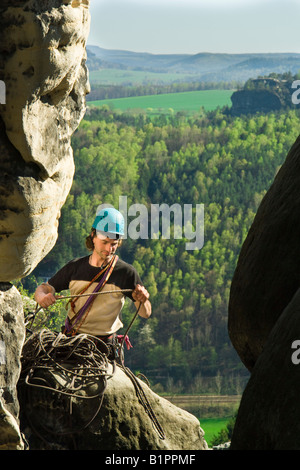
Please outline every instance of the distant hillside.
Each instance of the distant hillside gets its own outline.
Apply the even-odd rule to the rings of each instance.
[[[192,79],[204,81],[219,81],[230,82],[234,80],[244,82],[250,78],[254,78],[260,76],[265,76],[271,73],[281,73],[290,72],[295,75],[300,69],[300,54],[292,53],[229,54],[217,53],[199,53],[194,55],[184,54],[161,54],[139,53],[129,51],[115,50],[108,50],[92,45],[87,45],[88,61],[89,70],[97,70],[103,68],[113,68],[142,71],[166,73],[179,73],[190,74]]]
[[[92,59],[90,52],[95,55],[94,59],[99,59],[112,68],[121,68],[137,70],[143,70],[161,72],[167,72],[179,61],[183,61],[190,56],[186,55],[178,54],[170,55],[158,55],[147,53],[138,53],[129,51],[115,50],[108,50],[95,46],[87,45],[88,59]]]

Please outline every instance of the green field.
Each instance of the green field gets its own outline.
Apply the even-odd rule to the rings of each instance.
[[[231,106],[231,96],[234,90],[203,90],[201,91],[196,91],[155,95],[142,96],[127,98],[113,99],[94,101],[89,101],[87,105],[101,106],[105,104],[114,109],[123,111],[132,110],[143,110],[149,114],[170,114],[185,110],[188,113],[199,111],[201,107],[208,111],[216,109],[218,107]]]
[[[200,425],[202,429],[205,433],[204,438],[207,443],[209,447],[211,447],[213,443],[213,438],[217,436],[220,431],[225,428],[226,428],[227,423],[229,422],[231,418],[208,418],[206,419],[201,419],[200,421]]]

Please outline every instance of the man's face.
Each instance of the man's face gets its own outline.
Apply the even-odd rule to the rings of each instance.
[[[119,243],[117,239],[111,239],[107,237],[103,237],[105,236],[98,234],[93,238],[94,246],[94,250],[101,259],[106,262],[109,262],[111,258],[115,253],[117,249]]]

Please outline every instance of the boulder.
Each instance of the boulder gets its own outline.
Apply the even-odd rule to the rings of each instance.
[[[257,360],[248,383],[243,394],[239,409],[231,441],[231,450],[300,450],[300,411],[299,404],[300,382],[300,289],[299,289],[274,326],[265,344],[263,351]]]
[[[107,361],[107,351],[99,352],[89,335],[79,335],[71,339],[61,334],[57,336],[52,332],[45,330],[31,336],[25,344],[23,352],[23,368],[19,388],[21,408],[21,427],[31,450],[51,450],[55,449],[74,450],[204,450],[208,448],[204,438],[204,433],[197,418],[154,393],[144,381],[137,377],[125,366]],[[88,373],[93,370],[93,374]]]
[[[154,393],[144,382],[137,378],[135,379],[142,388],[149,403],[150,408],[154,414],[154,421],[149,415],[138,398],[134,384],[128,375],[121,369],[117,367],[114,377],[108,381],[107,389],[104,395],[103,404],[98,417],[91,426],[90,434],[83,437],[83,448],[91,449],[91,445],[96,445],[97,449],[128,450],[207,450],[207,445],[204,439],[204,432],[201,428],[199,421],[196,417],[172,404],[167,400]],[[163,440],[159,431],[160,427],[164,434]],[[158,430],[155,425],[155,417],[159,425]]]
[[[21,351],[23,346],[25,334],[22,299],[16,288],[8,283],[0,283],[0,450],[22,450],[24,446],[19,427],[18,417],[19,413],[19,404],[16,389],[21,369],[20,362]]]
[[[242,247],[232,282],[230,294],[228,320],[228,331],[232,343],[246,367],[251,371],[263,349],[270,332],[281,314],[292,298],[299,287],[300,231],[300,199],[299,195],[300,177],[300,138],[298,137],[270,188],[261,202],[252,225]]]
[[[1,160],[0,193],[0,281],[6,282],[28,275],[53,247],[56,241],[60,210],[65,201],[71,187],[74,171],[73,155],[70,141],[85,112],[85,96],[89,91],[86,65],[86,42],[89,30],[89,0],[26,0],[14,2],[2,0],[0,10],[1,41],[0,48],[0,80],[5,83],[6,94],[5,103],[0,105],[0,138]]]

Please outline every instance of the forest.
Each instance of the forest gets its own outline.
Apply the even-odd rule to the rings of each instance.
[[[59,236],[56,245],[30,276],[22,281],[23,288],[30,296],[38,283],[48,278],[69,260],[87,254],[84,242],[91,229],[97,206],[102,203],[109,203],[118,208],[120,196],[127,196],[127,205],[142,204],[149,208],[153,204],[191,204],[194,212],[197,204],[204,205],[204,246],[197,250],[186,250],[186,238],[177,239],[172,232],[168,240],[160,236],[155,239],[125,239],[119,250],[120,257],[136,267],[151,296],[153,312],[149,320],[136,319],[129,334],[133,349],[125,353],[126,363],[133,371],[145,374],[157,392],[240,394],[248,378],[248,374],[231,345],[227,331],[227,312],[230,286],[240,249],[256,213],[258,206],[299,133],[299,113],[297,109],[249,116],[232,117],[225,108],[205,113],[203,109],[191,116],[181,113],[151,118],[144,114],[126,113],[112,110],[105,106],[88,109],[84,119],[73,137],[73,146],[76,169],[72,189],[63,208],[59,226]],[[50,328],[59,330],[65,314],[64,306],[58,302],[47,323]],[[135,311],[127,301],[123,314],[124,330],[128,326]]]
[[[100,85],[94,83],[91,91],[87,97],[87,101],[91,101],[129,97],[137,96],[158,95],[168,93],[177,93],[189,91],[212,90],[216,89],[218,90],[222,89],[233,90],[242,87],[240,83],[234,81],[228,82],[200,82],[185,82],[162,84],[158,85],[148,84],[130,85],[132,86],[124,85]]]

